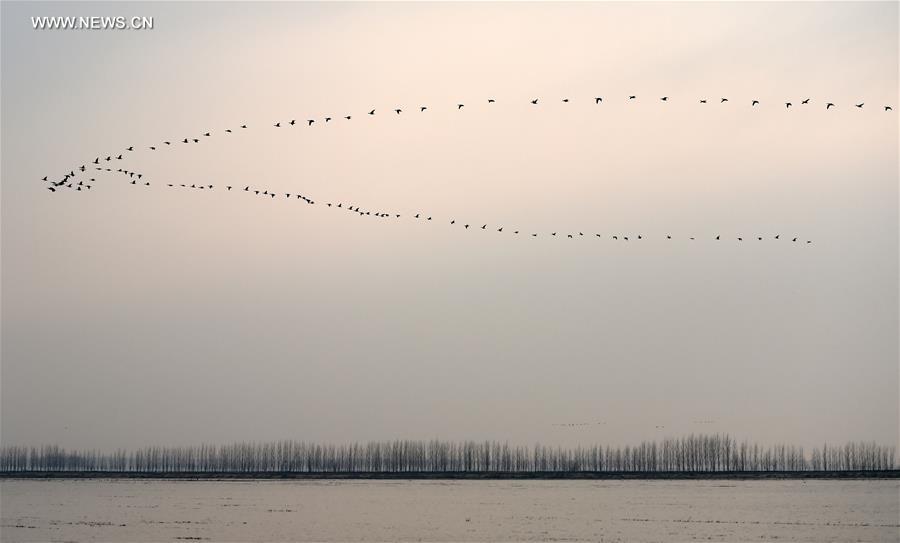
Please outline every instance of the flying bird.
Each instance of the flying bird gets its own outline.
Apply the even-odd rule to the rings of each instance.
[[[568,98],[564,98],[563,100],[562,98],[562,102],[567,103],[569,102],[569,99]]]
[[[860,104],[856,104],[854,105],[858,108],[862,108],[864,105],[864,103],[858,103]]]
[[[636,96],[635,95],[631,95],[627,98],[630,100],[632,100],[636,99]]]
[[[602,102],[602,97],[595,97],[595,104],[600,104],[598,103]]]
[[[810,98],[809,98],[802,100],[801,104],[808,104],[810,100]]]
[[[755,106],[759,104],[759,101],[757,100],[753,100],[751,104],[751,106]]]
[[[427,108],[427,106],[420,106],[420,112],[424,112]]]
[[[659,99],[662,101],[667,101],[668,99],[668,97],[666,96],[664,96]]]
[[[495,103],[495,100],[490,98],[486,101],[489,103]]]
[[[281,126],[280,123],[281,122],[278,122],[274,124],[275,127],[279,127]]]
[[[884,111],[892,111],[892,107],[890,106],[884,106]]]
[[[829,102],[826,106],[826,110],[832,107],[835,107],[835,104]]]
[[[393,110],[399,115],[402,111],[402,109],[398,109],[400,108]]]
[[[537,105],[538,101],[538,99],[533,99],[532,101],[531,99],[531,104],[536,105]]]
[[[371,110],[368,114],[370,115],[374,115],[375,113],[375,109]]]
[[[786,102],[785,104],[786,108],[790,108],[792,105],[792,103],[790,102]]]
[[[706,104],[707,102],[707,100],[705,99],[700,99],[699,103],[700,102],[702,104]]]
[[[294,119],[293,119],[288,123],[293,126],[294,125],[296,124],[296,120]]]
[[[728,101],[728,99],[723,97],[722,99],[721,97],[720,103],[723,103]]]
[[[457,105],[458,110],[462,109],[464,106],[464,104],[460,104],[462,103],[458,104]]]

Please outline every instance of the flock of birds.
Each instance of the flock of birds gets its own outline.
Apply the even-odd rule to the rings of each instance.
[[[96,171],[123,174],[131,185],[151,186],[150,180],[145,180],[143,174],[120,167],[113,170],[110,163],[116,164],[135,151],[135,146],[129,146],[121,152],[97,157],[88,163],[72,169],[57,180],[51,180],[48,175],[43,177],[47,190],[53,193],[65,189],[81,192],[91,190],[97,179],[86,174],[89,168]],[[283,197],[289,200],[298,200],[309,205],[315,205],[317,200],[307,195],[289,192],[281,193],[262,187],[224,185],[218,188],[273,199]],[[328,208],[343,210],[360,216],[384,219],[400,219],[405,215],[391,211],[366,209],[352,203],[338,202],[325,202]],[[523,236],[538,237],[543,233],[526,231],[485,223],[469,223],[450,218],[449,224],[458,226],[465,230],[489,230]],[[207,131],[196,137],[187,137],[163,141],[146,147],[150,152],[180,144],[199,144],[203,139],[213,137],[212,131]],[[277,121],[272,124],[275,129],[304,123],[311,127],[319,120],[326,124],[335,120],[331,115],[320,119]],[[601,233],[567,232],[544,232],[544,236],[572,239],[587,237],[603,237]],[[211,190],[218,189],[214,184],[164,183],[166,187],[199,190]],[[643,240],[647,238],[642,234],[607,234],[608,238],[617,241]],[[784,236],[777,234],[770,239],[789,239],[793,242],[802,241],[809,245],[812,240],[801,240],[796,236]],[[235,128],[226,128],[223,133],[229,134],[248,129],[248,124],[242,124]],[[432,221],[433,217],[421,212],[412,216],[414,220]],[[605,99],[600,96],[594,96],[592,104],[601,105]],[[754,108],[761,106],[760,99],[752,99],[749,107]],[[798,103],[802,106],[811,105],[811,98],[805,98]],[[829,110],[838,106],[831,102],[825,102],[824,109]],[[397,107],[392,112],[395,116],[405,113],[403,108]],[[429,106],[421,105],[417,108],[419,113],[425,113]],[[530,105],[539,106],[540,98],[530,99]],[[350,121],[355,117],[351,114],[341,116],[344,121]],[[718,103],[723,104],[730,102],[728,97],[720,97]],[[465,103],[456,103],[454,108],[458,111],[465,107]],[[852,104],[856,109],[863,109],[865,102]],[[636,95],[628,95],[627,102],[638,100]],[[487,104],[491,105],[497,103],[495,98],[487,98]],[[663,96],[658,99],[662,102],[669,102],[671,97]],[[366,114],[370,116],[376,115],[377,109],[371,109]],[[791,109],[793,102],[784,102],[785,109]],[[887,113],[893,110],[889,104],[882,107]],[[709,99],[701,98],[699,104],[707,104]],[[570,103],[570,98],[562,98],[561,103]],[[666,234],[664,239],[673,240],[673,235]],[[744,241],[745,236],[737,236],[736,241]],[[757,235],[756,239],[761,242],[765,237]],[[721,235],[715,235],[714,240],[722,239]],[[688,240],[696,240],[692,235]]]

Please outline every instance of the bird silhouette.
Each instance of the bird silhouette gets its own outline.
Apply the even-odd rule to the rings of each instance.
[[[702,104],[706,104],[707,102],[707,100],[705,99],[700,99],[699,103],[700,102]]]
[[[792,103],[790,102],[786,102],[785,104],[786,108],[790,108],[792,105]]]
[[[636,99],[636,95],[629,95],[628,98],[629,100],[633,100]]]
[[[398,109],[400,108],[393,110],[399,115],[402,111],[402,109]]]
[[[536,105],[537,105],[538,101],[538,99],[533,99],[532,101],[531,99],[531,104]]]
[[[375,113],[375,109],[373,109],[367,114],[372,115],[376,114]]]
[[[490,98],[486,101],[489,103],[495,103],[495,100]]]
[[[130,146],[125,150],[129,151],[133,151],[133,146]],[[207,133],[206,135],[208,135]]]
[[[728,99],[723,97],[722,99],[721,97],[720,103],[724,103],[728,101]]]
[[[667,101],[668,99],[668,97],[666,96],[664,96],[659,99],[662,101]]]
[[[801,104],[808,104],[810,102],[810,98],[808,98],[801,101]]]
[[[595,104],[600,104],[598,103],[602,102],[602,97],[595,97]]]
[[[427,106],[420,106],[420,112],[424,112],[427,108]]]
[[[864,105],[864,103],[858,103],[860,104],[855,104],[855,107],[860,108],[862,108]]]
[[[565,98],[563,99],[562,100],[563,103],[568,103],[569,101],[569,99],[567,98]]]
[[[274,124],[275,127],[279,127],[281,126],[280,122],[278,122]]]
[[[751,104],[751,106],[755,106],[759,104],[759,101],[757,100],[753,100]]]
[[[296,124],[296,120],[294,119],[293,119],[288,123],[293,126],[294,125]]]
[[[464,104],[457,104],[457,106],[458,110],[462,109],[464,106]]]
[[[884,106],[884,111],[892,111],[892,107],[890,106]]]
[[[246,129],[247,127],[247,125],[245,124],[243,125],[241,125],[242,130],[243,129]]]
[[[343,117],[347,120],[351,120],[352,116],[348,115],[348,116]]]
[[[826,110],[832,107],[835,107],[835,104],[829,102],[826,106]]]
[[[328,122],[333,119],[330,117],[325,117],[324,121],[327,123]]]
[[[307,119],[308,126],[311,126],[315,121],[316,120],[310,119],[308,121]]]

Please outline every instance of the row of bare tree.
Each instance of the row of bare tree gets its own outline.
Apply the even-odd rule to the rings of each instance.
[[[0,446],[0,472],[38,471],[188,472],[571,472],[586,471],[609,472],[686,472],[887,470],[897,468],[896,447],[867,442],[851,442],[840,446],[824,445],[807,455],[803,447],[780,445],[764,447],[744,441],[738,442],[726,434],[703,434],[640,443],[636,446],[614,447],[597,445],[585,447],[511,446],[507,443],[466,441],[462,442],[400,440],[336,445],[289,441],[177,447],[147,447],[132,451],[119,450],[112,452],[69,450],[53,445],[37,447]]]

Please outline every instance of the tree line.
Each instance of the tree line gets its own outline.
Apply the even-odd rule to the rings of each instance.
[[[271,442],[248,442],[223,445],[173,446],[149,446],[130,451],[70,450],[54,445],[36,447],[0,446],[0,472],[53,471],[168,472],[299,472],[303,473],[424,472],[690,472],[897,470],[896,447],[867,442],[851,442],[841,445],[824,445],[808,452],[802,447],[782,444],[766,446],[734,439],[727,434],[694,434],[684,437],[642,442],[638,445],[619,447],[598,445],[563,448],[541,445],[523,446],[491,441],[394,440],[335,445],[286,440]]]

